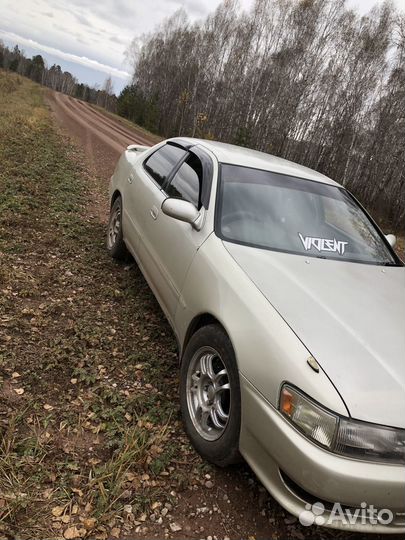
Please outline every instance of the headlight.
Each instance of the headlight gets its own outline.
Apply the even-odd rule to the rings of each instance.
[[[286,385],[282,387],[280,402],[280,410],[293,424],[309,438],[330,449],[335,439],[336,430],[338,425],[338,418],[334,415],[328,412],[291,387]]]
[[[296,389],[288,385],[283,385],[280,396],[280,411],[292,424],[310,439],[337,454],[357,459],[390,463],[405,464],[405,430],[382,426],[354,420],[337,415],[328,411]]]
[[[339,454],[360,459],[405,464],[405,430],[359,422],[345,418],[341,418],[339,424],[339,428],[334,451]]]

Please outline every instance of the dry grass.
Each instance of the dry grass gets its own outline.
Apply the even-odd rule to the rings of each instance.
[[[173,493],[200,472],[201,461],[191,450],[179,427],[177,404],[177,367],[176,348],[172,335],[142,277],[134,266],[120,267],[108,258],[104,249],[104,226],[87,215],[85,201],[90,198],[88,173],[83,165],[83,156],[56,132],[42,98],[42,89],[29,81],[0,71],[0,163],[0,393],[0,536],[31,538],[72,536],[106,538],[112,529],[120,534],[132,530],[137,517],[150,507],[151,501],[173,502]],[[184,464],[174,470],[178,459]]]

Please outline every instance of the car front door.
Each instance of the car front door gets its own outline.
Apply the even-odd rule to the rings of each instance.
[[[189,224],[175,219],[164,214],[161,210],[162,203],[168,197],[180,198],[190,202],[200,209],[203,203],[201,199],[204,173],[202,159],[192,150],[185,153],[173,170],[166,176],[166,180],[160,188],[155,187],[145,192],[145,197],[142,204],[144,219],[142,223],[142,232],[139,247],[139,257],[145,269],[145,273],[148,280],[169,320],[173,321],[183,284],[189,267],[199,247],[209,235],[209,231],[203,227],[199,232]],[[144,167],[148,172],[148,162]]]

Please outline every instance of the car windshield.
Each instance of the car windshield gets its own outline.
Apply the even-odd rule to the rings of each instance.
[[[397,261],[383,240],[379,232],[361,208],[346,190],[339,187],[318,182],[240,166],[221,164],[221,184],[217,222],[217,233],[225,240],[261,248],[329,259],[338,259],[375,264],[396,265]]]

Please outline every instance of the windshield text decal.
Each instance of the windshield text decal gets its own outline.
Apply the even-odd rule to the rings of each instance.
[[[348,242],[339,241],[335,239],[328,239],[306,236],[304,237],[300,232],[298,234],[304,247],[307,251],[313,248],[317,249],[319,252],[323,251],[332,252],[336,252],[343,256],[346,246]]]

